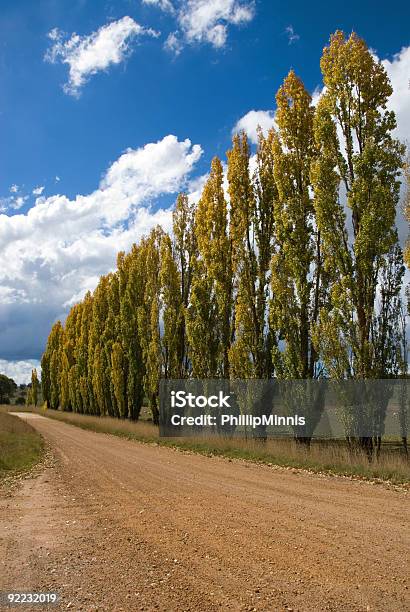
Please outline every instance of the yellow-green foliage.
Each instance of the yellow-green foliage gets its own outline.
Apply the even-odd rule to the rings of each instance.
[[[393,287],[382,287],[381,274],[397,247],[397,235],[395,220],[400,188],[399,173],[403,165],[404,146],[391,136],[396,124],[394,113],[385,109],[392,89],[384,67],[375,59],[363,40],[353,33],[347,38],[339,30],[331,37],[329,46],[324,49],[321,67],[326,90],[318,104],[314,122],[315,137],[318,154],[312,168],[312,182],[315,194],[314,202],[316,222],[322,236],[324,268],[330,277],[330,299],[332,308],[322,310],[314,337],[330,373],[338,377],[361,377],[388,376],[390,372],[384,371],[375,347],[377,340],[377,290],[391,291],[391,303],[397,295],[397,284],[401,285],[402,269],[399,262],[393,273],[398,278]],[[347,217],[340,196],[341,190],[345,191],[353,228],[353,236],[349,236]],[[393,311],[389,316],[398,316]]]
[[[276,95],[277,106],[276,121],[278,130],[273,139],[274,177],[278,192],[275,205],[276,237],[277,244],[272,260],[272,293],[270,319],[273,328],[283,330],[284,350],[274,349],[274,362],[278,375],[285,378],[311,378],[317,375],[318,353],[312,339],[312,329],[325,300],[321,255],[321,237],[314,218],[313,195],[310,176],[311,167],[316,155],[313,131],[314,108],[310,96],[300,79],[291,71]]]
[[[201,268],[206,277],[209,307],[208,312],[213,318],[207,322],[214,327],[217,339],[216,343],[212,343],[208,346],[208,350],[216,350],[215,357],[210,356],[208,362],[215,361],[214,367],[215,371],[208,375],[215,376],[229,377],[229,369],[228,354],[231,336],[232,284],[231,251],[231,241],[228,235],[228,228],[227,207],[223,187],[223,169],[220,159],[216,157],[212,161],[210,176],[206,183],[196,211],[195,230],[201,263],[196,266],[197,275],[201,273]],[[199,338],[191,340],[195,343],[203,341]]]
[[[148,401],[154,423],[158,422],[158,395],[160,378],[212,377],[313,378],[325,375],[340,378],[363,377],[393,377],[405,373],[405,322],[401,300],[403,274],[402,255],[394,225],[405,149],[392,135],[396,124],[394,114],[386,108],[392,90],[385,70],[355,33],[348,37],[337,31],[323,51],[321,66],[325,88],[316,107],[299,77],[291,70],[277,92],[275,125],[266,135],[260,131],[255,152],[244,133],[235,135],[227,157],[227,167],[215,156],[198,203],[193,205],[186,194],[179,194],[173,213],[173,229],[169,235],[157,226],[127,253],[118,253],[117,270],[101,278],[97,288],[71,309],[64,326],[59,321],[52,327],[42,362],[42,394],[49,407],[96,415],[138,419],[144,397]]]

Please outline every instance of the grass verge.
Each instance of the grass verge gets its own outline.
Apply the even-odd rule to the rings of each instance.
[[[50,410],[44,411],[37,409],[37,413],[89,430],[101,433],[107,433],[145,443],[153,443],[163,446],[197,453],[208,456],[221,456],[233,459],[240,459],[268,465],[307,470],[312,472],[346,476],[375,481],[386,481],[410,488],[410,463],[398,449],[384,448],[378,460],[369,463],[367,456],[360,452],[352,453],[342,442],[313,443],[310,449],[303,448],[292,440],[269,440],[265,443],[250,439],[206,437],[188,438],[159,438],[158,429],[151,423],[146,421],[132,422],[106,417],[100,417]]]
[[[41,458],[44,448],[43,439],[29,424],[5,411],[0,411],[0,480],[6,476],[20,472],[25,472],[35,465]]]

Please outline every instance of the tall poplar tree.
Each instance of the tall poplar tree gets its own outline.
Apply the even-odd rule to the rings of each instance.
[[[218,316],[218,309],[212,279],[208,277],[203,261],[197,259],[194,264],[191,295],[189,307],[186,311],[186,328],[189,347],[189,357],[191,365],[191,373],[194,378],[215,378],[220,376],[220,337],[215,322]]]
[[[161,244],[161,266],[160,273],[162,312],[164,329],[161,343],[162,347],[164,372],[164,377],[177,379],[183,377],[183,369],[184,365],[183,356],[184,349],[183,345],[184,339],[183,331],[184,313],[184,309],[181,292],[181,278],[174,255],[172,244],[170,237],[166,234],[163,238]]]
[[[41,358],[41,375],[42,395],[46,408],[50,408],[51,398],[51,384],[50,361],[50,352],[49,348],[50,336],[49,334],[46,348]]]
[[[209,314],[214,312],[215,318],[212,323],[218,336],[218,343],[214,375],[229,379],[229,350],[231,339],[232,291],[232,273],[231,244],[228,232],[228,223],[227,208],[223,186],[223,169],[221,161],[216,156],[212,161],[210,175],[205,185],[197,208],[195,222],[195,232],[201,264],[196,265],[197,274],[205,273],[206,281],[197,280],[196,291],[200,289],[199,285],[210,292],[208,300],[216,308],[209,310]],[[208,350],[215,350],[214,345],[210,343]]]
[[[75,359],[74,355],[77,342],[77,330],[78,316],[81,309],[80,305],[74,305],[70,311],[67,317],[64,328],[65,334],[61,353],[60,376],[61,398],[61,406],[62,410],[71,410],[76,408],[76,404],[73,408],[73,393],[70,388],[71,384],[70,380],[73,374],[71,370],[75,363]]]
[[[143,384],[144,368],[138,330],[138,309],[141,305],[143,298],[143,290],[142,271],[139,265],[139,248],[134,244],[130,253],[124,257],[121,253],[118,259],[119,286],[120,298],[120,338],[123,349],[123,355],[126,366],[125,377],[125,390],[128,418],[138,420],[143,400]]]
[[[197,242],[195,231],[195,209],[194,205],[190,204],[186,194],[182,193],[178,196],[173,214],[173,253],[176,264],[179,277],[181,302],[183,310],[183,315],[180,321],[178,349],[180,353],[178,358],[181,378],[187,377],[191,370],[192,365],[189,358],[189,352],[186,325],[186,315],[190,300],[195,261],[198,255]]]
[[[82,411],[85,413],[89,413],[93,414],[95,411],[95,405],[92,387],[92,378],[89,371],[91,360],[89,354],[89,337],[92,319],[93,303],[93,296],[89,290],[86,294],[82,303],[81,315],[78,322],[79,336],[77,337],[76,354],[77,376],[79,387],[79,393],[81,397]]]
[[[325,89],[318,103],[314,128],[319,155],[313,166],[312,181],[314,187],[316,220],[323,242],[323,258],[325,270],[331,278],[331,308],[322,311],[317,329],[317,339],[320,343],[324,361],[331,375],[337,378],[373,378],[383,370],[372,342],[372,326],[377,314],[377,290],[380,285],[382,272],[388,264],[388,256],[397,246],[395,219],[400,190],[399,174],[403,164],[404,147],[391,135],[396,123],[394,113],[385,109],[392,90],[385,70],[381,63],[376,61],[363,40],[353,33],[348,39],[339,30],[331,37],[329,46],[324,49],[321,64]]]
[[[123,366],[122,351],[120,356],[120,346],[116,346],[114,362],[113,357],[114,347],[118,342],[120,330],[119,329],[119,281],[117,273],[112,273],[108,275],[107,297],[108,311],[103,334],[103,342],[107,371],[107,379],[109,395],[109,402],[113,416],[118,417],[123,417],[125,404],[122,400],[118,403],[119,395],[118,397],[119,389],[124,389],[122,378],[123,374],[116,369]]]
[[[158,398],[159,394],[159,383],[162,372],[162,364],[159,320],[160,312],[160,257],[161,241],[163,237],[163,230],[158,226],[152,230],[148,238],[144,238],[141,242],[141,251],[139,261],[143,278],[143,300],[138,309],[138,331],[144,364],[144,390],[148,399],[154,424],[158,424],[159,420]]]
[[[407,154],[407,158],[405,162],[403,167],[404,175],[405,191],[403,211],[408,222],[410,225],[410,152],[408,149]],[[410,238],[408,234],[405,251],[405,260],[407,267],[410,267]]]
[[[274,176],[278,192],[275,207],[275,233],[276,251],[272,260],[272,280],[271,321],[284,343],[284,348],[274,347],[274,363],[278,377],[294,379],[316,378],[320,372],[318,351],[312,339],[312,327],[316,324],[325,296],[323,291],[322,250],[320,230],[315,223],[313,198],[310,175],[312,163],[316,156],[313,129],[314,108],[311,99],[302,82],[291,70],[276,96],[277,110],[275,117],[278,129],[273,138]]]
[[[94,292],[93,299],[93,304],[89,337],[89,351],[90,373],[92,385],[96,406],[96,414],[114,416],[112,408],[110,390],[110,359],[105,350],[104,335],[109,308],[108,301],[109,276],[102,276]]]
[[[233,342],[229,352],[232,373],[234,377],[270,378],[272,374],[272,337],[268,317],[268,306],[270,267],[273,246],[274,208],[277,192],[273,177],[272,132],[265,138],[259,130],[255,176],[250,176],[250,150],[248,140],[245,133],[234,136],[232,149],[228,153],[228,176],[230,203],[230,231],[234,300]]]
[[[68,369],[68,401],[73,411],[82,413],[88,411],[84,402],[84,381],[82,384],[82,379],[86,370],[85,364],[86,360],[86,354],[83,343],[85,326],[83,323],[83,318],[85,306],[85,299],[74,307],[67,319],[66,326],[68,334],[68,338],[65,337],[65,344],[66,350],[62,350],[61,361],[63,367],[60,373],[60,380],[64,386],[66,384],[65,377]],[[72,338],[72,365],[70,366],[68,359],[69,338]],[[64,402],[67,406],[67,399],[64,391]],[[67,359],[65,359],[64,352],[66,353]]]
[[[116,403],[118,410],[118,416],[121,418],[126,418],[128,410],[126,394],[126,370],[124,353],[120,342],[117,341],[113,343],[111,350],[111,374],[114,397],[115,397]]]
[[[64,330],[60,321],[57,321],[53,326],[49,337],[46,352],[48,353],[49,365],[49,404],[52,409],[58,409],[60,405],[60,384],[61,354],[64,338]]]
[[[40,384],[38,378],[37,370],[35,368],[32,370],[31,379],[31,402],[35,407],[38,405],[39,393]]]
[[[385,358],[386,352],[395,340],[395,330],[383,324],[385,302],[378,300],[378,292],[388,285],[391,300],[399,296],[404,268],[400,265],[389,265],[391,257],[397,262],[398,239],[395,220],[400,190],[400,175],[403,164],[404,146],[391,135],[396,126],[394,113],[385,109],[392,89],[384,67],[376,61],[363,40],[353,33],[348,39],[339,30],[331,37],[329,46],[324,49],[321,64],[325,88],[317,107],[314,129],[319,154],[312,171],[312,181],[315,193],[316,222],[322,236],[324,267],[330,278],[330,307],[321,311],[315,334],[325,366],[332,377],[363,380],[375,378],[388,378],[394,375],[394,364]],[[374,447],[374,435],[379,438],[377,423],[382,423],[391,391],[386,387],[374,397],[374,385],[368,389],[361,382],[360,397],[356,396],[358,385],[354,386],[346,405],[349,420],[353,425],[346,434],[355,445],[357,441],[370,457]],[[356,436],[356,426],[362,433]],[[375,434],[367,435],[371,427]]]

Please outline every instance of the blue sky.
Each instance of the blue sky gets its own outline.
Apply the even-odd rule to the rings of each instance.
[[[275,92],[292,66],[312,92],[321,86],[319,59],[330,33],[337,29],[357,31],[385,64],[396,90],[391,103],[399,118],[399,137],[410,137],[410,61],[410,4],[402,1],[391,10],[376,2],[312,3],[238,0],[103,0],[1,0],[0,19],[0,368],[21,380],[40,356],[48,329],[57,317],[64,317],[69,306],[113,266],[117,249],[126,248],[157,221],[169,224],[169,209],[179,188],[196,192],[214,154],[224,157],[237,122],[252,134],[258,121],[267,127],[272,122]]]

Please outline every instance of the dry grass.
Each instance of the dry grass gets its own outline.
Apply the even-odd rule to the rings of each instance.
[[[43,449],[43,441],[40,435],[29,425],[20,419],[12,415],[8,414],[6,410],[0,410],[0,478],[12,472],[24,471],[30,468],[40,459]]]
[[[289,439],[273,439],[263,442],[251,439],[218,437],[214,436],[189,438],[159,438],[158,429],[150,422],[144,421],[132,422],[106,417],[100,417],[49,410],[44,415],[93,431],[111,434],[147,443],[156,443],[163,446],[178,448],[207,455],[217,455],[259,462],[272,465],[306,469],[316,472],[321,472],[372,479],[386,480],[399,484],[410,484],[410,463],[398,447],[388,444],[383,448],[379,458],[369,462],[367,455],[359,451],[353,452],[341,441],[316,442],[311,445],[310,449],[300,445]]]

